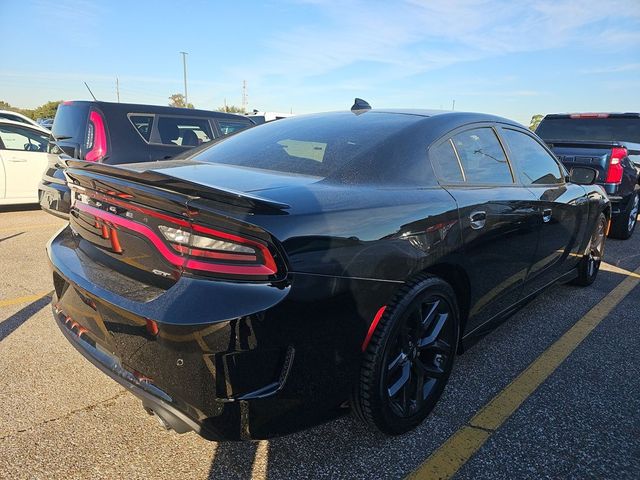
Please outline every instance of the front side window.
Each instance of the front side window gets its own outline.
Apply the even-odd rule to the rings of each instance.
[[[214,138],[208,118],[174,117],[160,116],[158,120],[158,130],[160,143],[167,145],[172,145],[190,147],[195,147],[211,141]]]
[[[517,165],[520,173],[520,181],[526,185],[532,185],[539,184],[546,185],[563,183],[563,177],[559,166],[549,153],[534,139],[528,135],[515,130],[507,129],[502,129],[503,135],[510,152],[510,156]]]
[[[506,156],[494,131],[489,126],[465,131],[451,137],[455,147],[468,183],[495,184],[513,184],[513,178]]]
[[[218,124],[221,132],[224,136],[247,128],[251,125],[244,122],[224,120],[218,120]]]
[[[1,139],[5,149],[10,150],[30,151],[39,152],[46,152],[48,141],[48,135],[38,133],[29,129],[16,126],[0,125],[0,139]]]
[[[146,115],[130,114],[129,119],[132,124],[138,133],[148,142],[150,138],[153,125],[154,115]]]

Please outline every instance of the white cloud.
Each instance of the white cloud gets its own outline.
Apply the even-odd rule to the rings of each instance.
[[[376,77],[378,81],[399,76],[406,77],[453,64],[516,52],[539,51],[568,45],[607,49],[622,45],[640,47],[640,33],[624,29],[624,22],[617,21],[615,31],[603,28],[598,22],[622,18],[640,18],[640,3],[636,0],[616,0],[609,2],[590,0],[580,2],[542,0],[531,2],[468,0],[437,2],[421,0],[406,0],[402,3],[355,0],[301,0],[316,13],[305,23],[264,39],[267,55],[251,68],[258,75],[298,79],[323,75],[363,61],[390,67],[387,72]]]

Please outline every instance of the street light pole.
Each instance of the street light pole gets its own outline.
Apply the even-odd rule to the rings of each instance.
[[[179,52],[182,54],[183,60],[183,64],[184,84],[184,90],[185,104],[185,108],[188,104],[187,81],[187,73],[186,58],[187,52]]]

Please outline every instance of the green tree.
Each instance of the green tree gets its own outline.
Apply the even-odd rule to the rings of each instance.
[[[233,105],[225,105],[218,108],[218,111],[230,113],[245,113],[244,109],[240,107]]]
[[[32,110],[28,114],[26,110],[24,113],[34,119],[43,118],[54,118],[57,111],[58,106],[62,103],[62,99],[57,101],[50,101]]]
[[[169,101],[169,106],[173,107],[182,108],[189,108],[193,109],[194,105],[191,103],[186,103],[184,95],[180,93],[174,93],[169,97],[170,103]]]
[[[533,115],[531,119],[529,129],[534,132],[537,128],[539,124],[544,117],[544,115],[540,114],[535,114],[537,115]]]

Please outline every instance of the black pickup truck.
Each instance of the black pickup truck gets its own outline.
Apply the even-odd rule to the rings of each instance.
[[[612,222],[609,235],[615,238],[626,239],[631,236],[635,228],[639,209],[640,137],[640,113],[579,113],[575,114],[547,114],[537,128],[536,132],[547,144],[569,171],[575,166],[588,166],[598,171],[598,183],[603,186],[611,201],[612,207]]]

